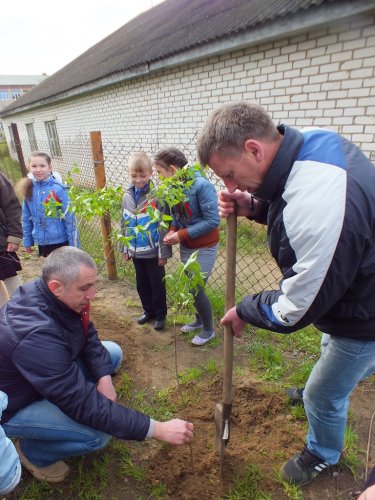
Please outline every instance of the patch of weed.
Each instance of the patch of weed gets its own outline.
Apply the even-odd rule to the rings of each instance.
[[[281,378],[284,372],[284,363],[282,353],[271,344],[262,344],[258,342],[249,343],[246,348],[251,354],[250,359],[250,365],[255,368],[264,370],[262,377],[265,380],[277,380]]]
[[[362,462],[360,456],[361,452],[363,452],[359,446],[358,441],[358,436],[350,424],[345,428],[344,441],[344,445],[341,463],[347,466],[351,471],[354,477],[356,477],[358,469]]]
[[[233,488],[230,489],[225,497],[226,500],[243,500],[247,499],[256,500],[270,500],[271,498],[270,494],[261,491],[259,485],[263,478],[259,467],[251,463],[248,463],[244,471],[237,479]]]
[[[192,367],[178,374],[178,378],[179,382],[181,385],[185,385],[191,382],[196,381],[202,378],[204,372],[202,368],[200,367]]]
[[[303,404],[297,404],[293,406],[292,407],[290,413],[296,420],[305,420],[307,419]]]

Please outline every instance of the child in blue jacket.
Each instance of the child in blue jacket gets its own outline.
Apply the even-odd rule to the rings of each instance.
[[[22,210],[22,224],[24,236],[23,242],[27,253],[32,253],[34,244],[38,245],[39,256],[47,257],[53,250],[62,246],[72,246],[79,247],[79,238],[75,216],[68,209],[70,201],[67,188],[53,176],[51,159],[48,154],[41,152],[34,152],[30,154],[28,168],[33,177],[22,180],[24,200]],[[60,204],[56,217],[47,216],[45,204],[53,200]]]
[[[167,313],[166,290],[164,278],[166,273],[164,267],[168,258],[172,256],[172,249],[163,243],[163,238],[166,232],[162,230],[156,222],[148,226],[146,231],[137,231],[137,226],[146,226],[150,221],[150,217],[147,212],[148,201],[147,196],[150,192],[151,184],[152,166],[150,158],[144,152],[136,152],[130,156],[128,165],[131,184],[123,196],[122,209],[122,234],[127,237],[131,236],[128,247],[122,245],[120,249],[125,260],[132,260],[135,268],[137,290],[144,310],[137,320],[139,324],[145,324],[152,319],[156,320],[154,328],[158,330],[163,330],[165,326],[165,320]]]

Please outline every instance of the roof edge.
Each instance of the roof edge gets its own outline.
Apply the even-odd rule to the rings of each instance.
[[[242,33],[211,42],[203,46],[194,47],[179,53],[117,73],[113,73],[107,76],[61,93],[6,112],[6,107],[0,114],[0,118],[6,118],[53,103],[57,103],[87,94],[138,77],[144,76],[154,72],[222,54],[278,39],[286,35],[293,36],[308,28],[317,29],[323,27],[333,21],[337,22],[356,15],[361,15],[375,10],[374,0],[358,0],[354,3],[349,0],[335,4],[324,4],[316,11],[314,16],[306,16],[306,12],[299,12],[294,17],[277,18],[253,29],[249,32]]]

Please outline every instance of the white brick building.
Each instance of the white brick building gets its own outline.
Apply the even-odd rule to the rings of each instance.
[[[91,49],[6,109],[1,115],[8,141],[11,139],[9,129],[10,123],[16,123],[25,154],[36,145],[38,149],[51,151],[60,170],[66,168],[66,156],[80,164],[91,160],[79,145],[88,141],[89,131],[102,131],[103,143],[110,142],[128,150],[139,149],[152,153],[160,146],[173,145],[182,149],[188,144],[194,144],[196,135],[209,111],[221,103],[240,99],[257,102],[266,108],[275,121],[298,127],[315,125],[333,129],[356,143],[370,159],[375,159],[375,2],[367,0],[348,1],[322,0],[305,1],[255,0],[211,0],[208,6],[206,0],[167,0],[137,18]],[[201,30],[219,27],[224,23],[219,11],[226,8],[230,11],[224,33],[190,45],[168,53],[166,33],[159,33],[161,48],[155,60],[133,62],[125,69],[108,68],[99,75],[89,76],[64,87],[54,83],[85,72],[85,63],[100,66],[94,55],[104,53],[107,62],[119,44],[114,39],[113,48],[107,49],[112,39],[120,36],[133,43],[131,29],[138,28],[141,41],[143,27],[150,18],[160,27],[161,18],[177,6],[180,17],[172,27],[176,32],[185,19],[191,19],[185,10],[205,4],[207,18],[201,17]],[[268,14],[258,22],[250,16],[247,27],[235,30],[232,25],[244,18],[244,10],[256,6]],[[30,137],[31,129],[35,137],[35,144]],[[54,130],[58,137],[56,145],[53,136]],[[75,143],[78,149],[71,154]],[[107,156],[117,153],[107,151]]]

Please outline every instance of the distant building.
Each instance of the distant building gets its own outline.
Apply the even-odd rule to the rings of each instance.
[[[46,79],[48,75],[43,74],[41,75],[0,75],[0,111],[37,85],[37,84]],[[0,130],[2,130],[2,125],[0,121]]]

